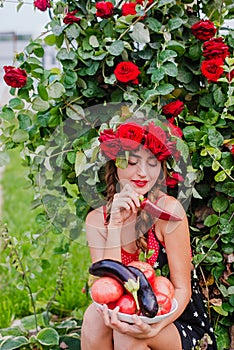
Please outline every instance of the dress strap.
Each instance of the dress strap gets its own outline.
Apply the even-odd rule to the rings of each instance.
[[[104,221],[104,225],[108,225],[107,218],[107,214],[106,207],[104,204],[103,209],[103,213]]]

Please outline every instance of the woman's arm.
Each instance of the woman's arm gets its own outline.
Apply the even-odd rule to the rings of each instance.
[[[165,326],[167,324],[172,322],[181,315],[190,300],[191,294],[191,271],[192,267],[191,260],[191,255],[190,236],[188,223],[185,211],[178,201],[171,197],[167,196],[164,200],[163,204],[163,208],[167,209],[167,211],[175,213],[178,216],[182,218],[182,220],[178,222],[172,221],[165,221],[159,220],[156,224],[156,232],[159,232],[164,242],[167,255],[170,274],[170,279],[174,286],[175,290],[175,298],[178,303],[178,308],[174,314],[169,318],[165,319],[165,322],[160,322],[161,326]]]
[[[102,208],[99,208],[89,213],[86,219],[86,235],[90,251],[91,259],[93,263],[100,260],[104,259],[109,258],[121,261],[121,240],[120,238],[121,226],[116,227],[106,226],[105,227],[103,215]]]
[[[92,261],[95,262],[95,261],[108,258],[121,261],[121,235],[123,226],[132,215],[136,215],[137,209],[140,205],[138,196],[129,185],[125,185],[120,193],[114,195],[111,209],[110,220],[107,226],[104,224],[103,209],[101,208],[95,210],[88,214],[86,221],[86,233]]]

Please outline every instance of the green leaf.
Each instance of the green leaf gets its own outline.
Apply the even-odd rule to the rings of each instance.
[[[157,69],[157,67],[153,72],[151,76],[151,81],[155,83],[156,81],[156,83],[160,81],[164,78],[165,72],[163,68],[162,67],[160,68]]]
[[[223,184],[222,185],[221,189],[223,193],[227,194],[229,196],[234,197],[234,183],[229,181],[230,182],[227,182]]]
[[[224,310],[223,310],[222,306],[212,306],[213,309],[219,314],[223,316],[228,316],[228,312]]]
[[[144,93],[144,98],[148,100],[152,100],[157,96],[161,95],[165,95],[169,94],[174,90],[174,86],[171,84],[163,84],[154,89],[147,90],[145,94]]]
[[[210,214],[212,215],[207,216],[204,221],[204,225],[210,227],[218,223],[219,219],[219,216],[215,214]]]
[[[16,130],[14,134],[12,136],[12,140],[16,143],[21,143],[27,141],[29,138],[29,133],[22,129],[17,129],[19,130]]]
[[[97,37],[95,35],[91,35],[89,38],[89,43],[91,47],[95,48],[99,47],[99,43]]]
[[[215,147],[219,148],[218,147],[223,145],[223,141],[224,139],[221,133],[217,131],[214,127],[210,127],[208,130],[208,136],[209,142],[211,146]]]
[[[36,337],[40,344],[47,346],[59,345],[59,335],[57,331],[55,329],[51,328],[44,328],[38,333],[37,337]]]
[[[177,57],[177,53],[173,50],[166,50],[162,51],[159,55],[159,62],[163,63],[167,61],[173,61],[171,60],[175,57]]]
[[[118,168],[123,169],[125,169],[127,167],[128,163],[128,156],[124,157],[117,157],[116,160],[115,164]]]
[[[110,46],[106,46],[107,50],[110,54],[114,56],[118,56],[122,53],[124,49],[124,45],[123,41],[119,40],[117,40],[113,42]]]
[[[227,175],[225,171],[223,170],[221,171],[220,172],[216,174],[214,178],[216,182],[223,182],[227,177]]]
[[[46,101],[48,101],[48,93],[46,88],[43,84],[39,83],[37,89],[38,87],[38,93],[41,98]]]
[[[167,44],[167,48],[175,51],[180,55],[178,56],[182,56],[185,53],[186,49],[184,45],[185,44],[183,44],[179,42],[174,40],[170,40]]]
[[[193,79],[193,75],[187,68],[183,66],[179,66],[178,68],[178,72],[177,77],[176,77],[178,81],[183,83],[185,84],[189,84]]]
[[[61,83],[57,82],[53,83],[48,87],[48,94],[49,98],[56,99],[56,98],[60,98],[65,92],[66,91],[64,87]]]
[[[165,95],[169,94],[175,89],[173,85],[168,83],[164,84],[162,84],[157,87],[157,89],[156,89],[159,95]]]
[[[12,120],[13,118],[14,120],[15,115],[13,110],[11,108],[4,106],[2,109],[1,114],[0,112],[0,117],[8,121]]]
[[[28,129],[31,125],[32,124],[31,122],[31,118],[26,114],[19,114],[18,117],[20,129],[24,129],[24,130]]]
[[[58,60],[62,61],[64,60],[68,60],[72,61],[76,60],[76,56],[77,57],[75,52],[71,50],[69,51],[64,48],[62,48],[57,54],[57,56],[56,56]]]
[[[157,19],[150,17],[146,19],[146,23],[150,29],[154,32],[159,32],[162,26],[162,22],[161,24]]]
[[[46,36],[44,39],[45,44],[49,46],[53,46],[56,42],[56,36],[53,34],[49,34],[51,35]]]
[[[215,211],[220,213],[221,212],[225,212],[229,205],[229,203],[228,199],[224,196],[222,195],[218,195],[220,196],[215,197],[212,202],[212,207]]]
[[[24,107],[24,103],[21,99],[16,97],[16,98],[11,99],[9,102],[9,106],[13,109],[23,109]]]
[[[214,99],[217,105],[217,106],[222,107],[224,106],[226,99],[225,93],[224,95],[220,86],[219,88],[218,88],[215,90],[213,96],[214,94]]]
[[[201,45],[202,44],[198,43],[194,45],[189,48],[189,57],[193,60],[195,61],[200,59],[202,55],[202,52]]]
[[[80,120],[84,118],[85,117],[85,113],[83,109],[80,105],[76,104],[71,104],[66,107],[66,113],[68,117],[74,120]]]
[[[6,336],[3,340],[0,346],[0,350],[11,350],[20,348],[21,346],[25,346],[29,344],[29,342],[27,338],[23,336],[14,337],[12,336]]]
[[[42,112],[48,110],[50,106],[49,102],[42,100],[42,98],[38,97],[36,97],[33,101],[32,105],[32,109],[36,111]]]
[[[206,263],[213,264],[218,263],[223,261],[223,257],[222,254],[217,251],[213,250],[210,250],[206,255],[206,256],[204,260]]]
[[[81,151],[77,152],[76,151],[76,155],[75,168],[76,176],[78,176],[84,171],[86,167],[87,161],[85,154]]]
[[[173,62],[167,62],[160,68],[164,68],[163,69],[166,75],[173,77],[176,77],[178,73],[178,69],[176,64]]]
[[[129,35],[132,39],[134,41],[138,43],[149,43],[150,41],[150,36],[148,28],[142,23],[138,22],[133,26],[132,34],[131,32]]]
[[[80,30],[79,26],[75,23],[72,23],[74,24],[68,26],[65,30],[65,32],[68,38],[72,39],[76,39],[78,38],[80,34]]]
[[[180,18],[176,17],[175,18],[171,18],[168,22],[169,30],[172,31],[182,26],[183,22],[184,21]]]

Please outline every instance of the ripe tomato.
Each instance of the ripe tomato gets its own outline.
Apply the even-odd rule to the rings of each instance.
[[[116,306],[116,302],[111,302],[107,304],[108,309],[113,310]]]
[[[171,281],[167,278],[163,276],[156,276],[153,286],[153,289],[157,297],[158,293],[162,293],[166,295],[172,299],[173,297],[174,299],[174,287]]]
[[[117,301],[116,306],[118,306],[120,307],[119,312],[121,312],[127,314],[135,314],[136,310],[136,304],[134,299],[132,295],[128,294],[124,294],[126,295],[121,296],[119,300]]]
[[[96,280],[95,280],[91,288],[91,292],[92,298],[95,302],[102,304],[108,304],[108,303],[117,301],[123,294],[124,293],[124,289],[122,285],[117,281],[113,278],[109,277],[102,277]]]
[[[158,293],[157,296],[157,300],[159,308],[158,311],[157,316],[165,314],[170,312],[172,304],[172,299],[166,295],[162,293]]]
[[[129,266],[133,266],[141,270],[145,275],[150,284],[153,286],[156,277],[155,272],[153,268],[149,263],[142,261],[133,261],[128,264]]]

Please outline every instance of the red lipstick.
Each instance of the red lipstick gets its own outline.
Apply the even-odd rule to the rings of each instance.
[[[146,180],[132,180],[133,183],[138,187],[143,187],[147,185],[148,181]]]

